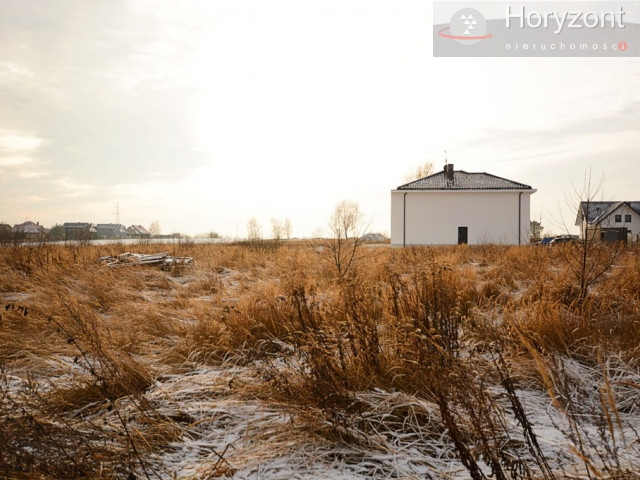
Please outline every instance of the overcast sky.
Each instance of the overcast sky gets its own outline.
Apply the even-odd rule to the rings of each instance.
[[[590,168],[595,179],[605,175],[604,199],[640,200],[640,59],[432,58],[432,2],[408,0],[217,0],[213,1],[79,0],[0,0],[0,220],[13,224],[31,220],[49,226],[67,221],[114,222],[118,202],[122,224],[148,224],[158,219],[164,233],[179,231],[194,234],[213,231],[232,236],[245,236],[247,219],[255,216],[268,234],[270,217],[291,219],[295,236],[307,235],[324,226],[336,203],[347,198],[358,202],[376,231],[390,231],[390,190],[403,183],[408,172],[428,160],[441,170],[445,151],[457,170],[484,171],[533,186],[532,215],[550,231],[561,232],[561,212],[571,225],[575,217],[564,201]]]

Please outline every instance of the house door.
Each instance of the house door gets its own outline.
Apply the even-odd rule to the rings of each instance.
[[[468,227],[464,226],[459,226],[458,229],[458,244],[467,244],[468,242]]]

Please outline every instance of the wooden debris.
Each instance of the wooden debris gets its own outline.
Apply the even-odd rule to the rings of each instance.
[[[195,260],[191,257],[176,257],[172,256],[167,252],[152,254],[143,254],[126,252],[121,254],[116,257],[110,256],[103,256],[98,259],[102,265],[111,268],[115,268],[138,265],[157,265],[164,269],[180,266],[181,267],[192,267]]]

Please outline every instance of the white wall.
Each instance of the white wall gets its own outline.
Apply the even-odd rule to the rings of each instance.
[[[467,191],[405,191],[393,190],[391,194],[391,245],[448,244],[458,244],[458,226],[468,226],[468,244],[492,243],[499,244],[518,244],[518,200],[521,192],[520,243],[529,244],[530,196],[536,190],[518,191],[513,190]],[[406,222],[403,228],[404,218]]]
[[[640,216],[626,205],[623,204],[617,209],[603,220],[600,225],[601,228],[622,228],[624,227],[628,229],[629,233],[634,234],[640,234]],[[615,215],[621,215],[621,222],[615,222]],[[631,215],[631,222],[625,222],[625,215]],[[584,232],[584,225],[581,231],[581,236]]]

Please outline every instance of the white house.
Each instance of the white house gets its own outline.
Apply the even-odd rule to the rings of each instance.
[[[455,171],[452,164],[447,164],[443,171],[403,185],[391,191],[391,244],[397,246],[435,244],[473,244],[490,243],[516,245],[529,243],[530,209],[530,196],[537,191],[530,186],[486,173],[470,173],[463,171]]]
[[[586,232],[596,232],[599,240],[627,240],[629,235],[636,242],[640,231],[640,202],[632,201],[600,201],[594,202],[591,201],[587,202],[581,202],[578,211],[575,224],[580,227],[581,235],[583,239]]]

